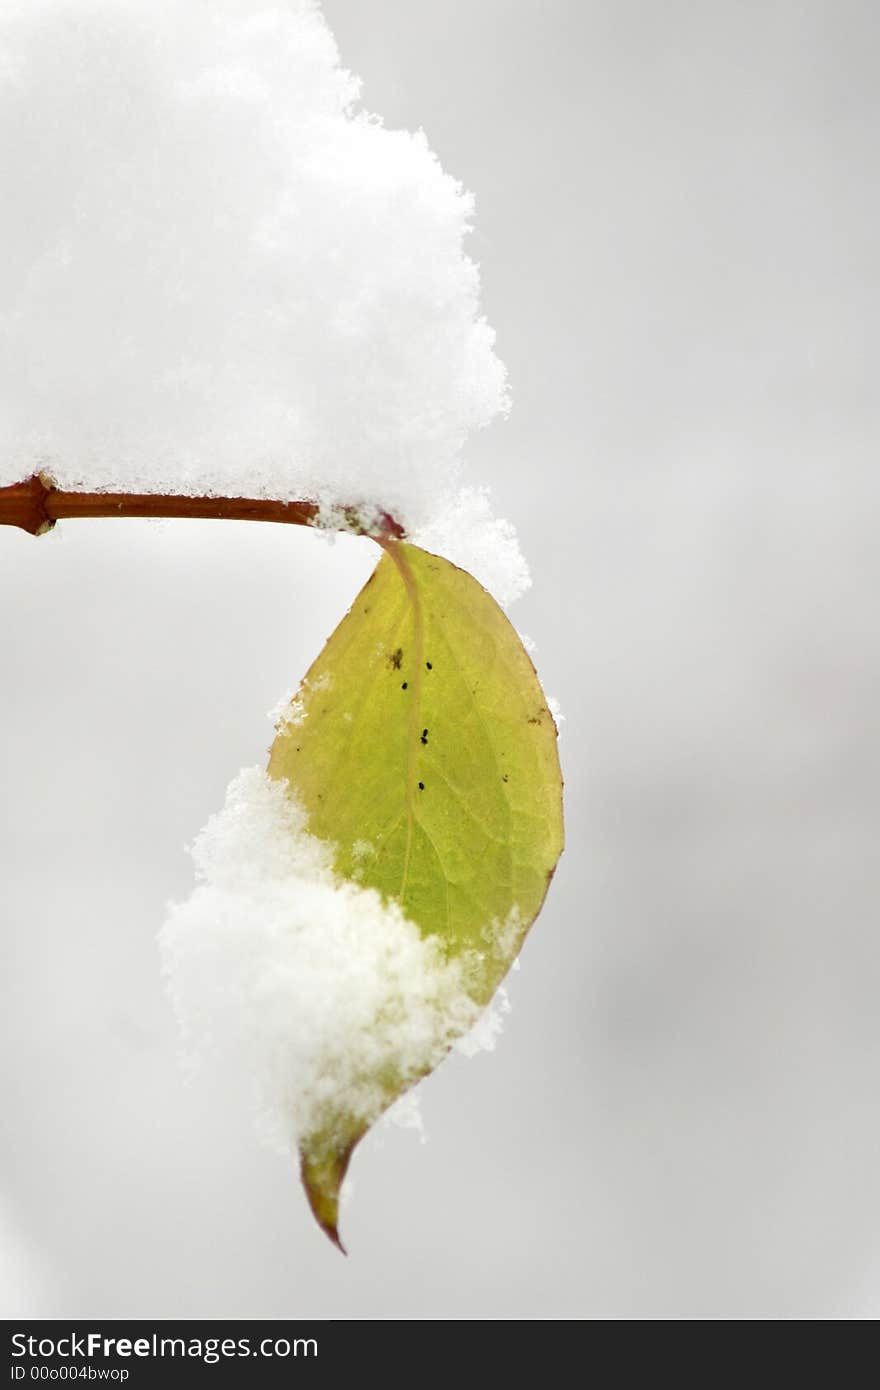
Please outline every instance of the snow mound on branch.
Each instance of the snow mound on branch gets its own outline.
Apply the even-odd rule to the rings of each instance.
[[[198,882],[190,899],[172,909],[160,936],[163,965],[191,1061],[218,1064],[250,1085],[266,1139],[284,1149],[320,1126],[323,1114],[340,1106],[366,1120],[374,1118],[384,1095],[376,1079],[386,1067],[414,1079],[440,1061],[451,1045],[462,1038],[466,1053],[493,1047],[500,1021],[491,1009],[485,1015],[467,994],[461,962],[446,962],[436,941],[424,938],[394,904],[384,904],[377,893],[338,879],[332,869],[332,848],[305,831],[305,814],[290,797],[286,786],[256,768],[243,770],[229,787],[224,810],[210,820],[193,847]]]
[[[261,4],[250,0],[3,0],[0,26],[0,485],[45,468],[66,488],[315,498],[327,506],[374,504],[397,516],[411,532],[428,523],[459,487],[461,449],[468,434],[507,409],[505,373],[479,305],[479,271],[463,251],[473,212],[472,197],[442,169],[422,134],[390,130],[358,107],[359,82],[340,65],[334,40],[313,0]]]

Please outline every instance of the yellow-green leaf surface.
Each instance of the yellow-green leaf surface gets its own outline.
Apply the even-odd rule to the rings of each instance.
[[[449,959],[466,955],[479,966],[469,972],[469,994],[478,1004],[487,1003],[520,949],[524,935],[539,911],[563,845],[562,788],[554,723],[531,662],[517,634],[491,596],[468,573],[407,543],[388,542],[378,567],[304,679],[289,722],[282,722],[269,759],[269,775],[286,780],[307,812],[309,833],[335,845],[335,869],[341,877],[376,889],[425,934],[437,934]],[[337,1195],[352,1149],[369,1125],[336,1115],[332,1131],[305,1137],[301,1153],[304,1184],[318,1222],[336,1239]],[[385,1108],[415,1079],[389,1075],[382,1078]]]

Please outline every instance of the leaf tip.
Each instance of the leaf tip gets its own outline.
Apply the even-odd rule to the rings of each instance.
[[[354,1145],[350,1145],[347,1149],[330,1151],[323,1149],[312,1155],[303,1148],[300,1152],[300,1167],[302,1183],[312,1212],[319,1226],[344,1256],[348,1253],[340,1238],[338,1230],[340,1190],[346,1173]]]

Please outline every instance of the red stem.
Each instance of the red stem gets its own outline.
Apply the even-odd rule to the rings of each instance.
[[[192,518],[263,521],[312,526],[318,522],[320,508],[316,502],[178,495],[174,494],[152,494],[68,492],[57,488],[46,475],[36,474],[26,480],[0,489],[0,525],[14,525],[36,536],[51,529],[57,520],[75,518],[120,517],[160,518]],[[398,522],[383,511],[370,526],[361,522],[356,507],[344,508],[339,529],[372,536],[376,539],[402,538],[405,533]]]

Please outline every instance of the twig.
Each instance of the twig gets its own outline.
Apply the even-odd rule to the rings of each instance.
[[[179,495],[90,492],[72,492],[57,488],[47,475],[36,474],[26,480],[0,489],[0,525],[16,526],[35,536],[49,531],[60,519],[115,517],[247,520],[325,527],[328,523],[317,502]],[[366,508],[347,507],[339,510],[339,524],[332,528],[381,539],[401,539],[406,535],[401,525],[385,512],[372,513],[368,521],[363,520]]]

